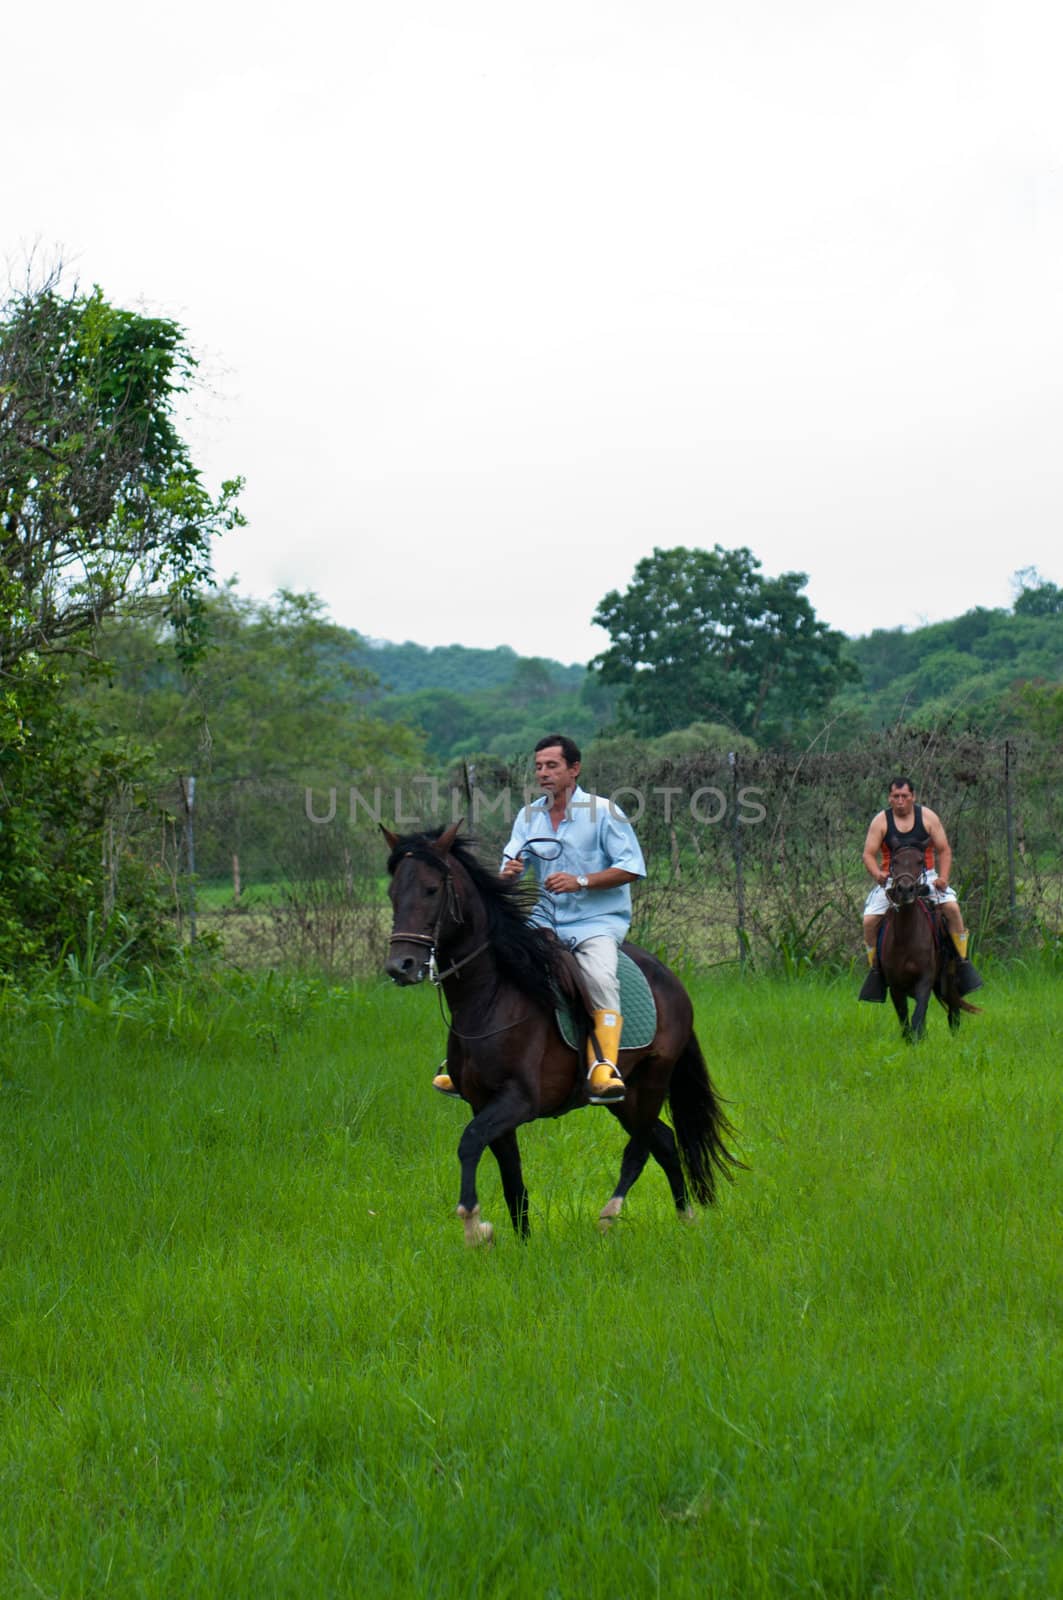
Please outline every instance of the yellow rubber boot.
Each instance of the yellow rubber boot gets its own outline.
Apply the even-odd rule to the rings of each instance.
[[[952,936],[954,945],[961,960],[966,960],[968,955],[969,932],[965,929],[963,932]]]
[[[446,1070],[446,1062],[443,1062],[438,1073],[434,1077],[432,1081],[433,1088],[443,1094],[459,1097],[458,1092],[449,1074]]]
[[[867,959],[869,967],[873,968],[875,964],[876,952],[875,947],[867,945],[866,950]]]
[[[593,1040],[588,1040],[587,1054],[589,1067],[588,1076],[591,1103],[598,1104],[618,1103],[624,1096],[624,1083],[616,1065],[622,1031],[623,1020],[620,1012],[597,1010],[592,1013],[594,1032],[601,1054],[595,1054]]]

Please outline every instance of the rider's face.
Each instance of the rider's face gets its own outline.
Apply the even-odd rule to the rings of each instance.
[[[538,783],[545,792],[555,799],[565,794],[576,786],[581,763],[567,764],[561,746],[550,746],[535,753],[535,770]]]
[[[891,787],[889,791],[889,805],[895,816],[904,817],[911,813],[914,805],[914,794],[911,788],[906,785],[902,787]]]

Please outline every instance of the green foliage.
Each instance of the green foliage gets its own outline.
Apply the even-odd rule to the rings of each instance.
[[[642,743],[642,748],[651,760],[661,760],[708,751],[752,753],[757,749],[754,741],[723,725],[700,721]]]
[[[463,696],[507,687],[521,668],[522,658],[509,646],[500,646],[492,650],[472,648],[459,645],[427,647],[409,641],[401,644],[370,639],[368,663],[388,694],[405,695],[426,689],[455,692]],[[585,675],[584,666],[567,666],[551,661],[543,664],[548,670],[552,684],[578,690]]]
[[[463,691],[443,687],[421,688],[405,694],[383,695],[372,702],[374,709],[391,724],[408,724],[424,732],[427,755],[443,764],[476,755],[510,760],[531,750],[542,733],[559,728],[578,742],[587,742],[612,715],[617,691],[603,689],[585,669],[565,668],[542,658],[521,658],[508,651],[508,676],[493,688]],[[376,664],[376,651],[368,658]]]
[[[199,589],[210,576],[212,539],[243,520],[236,506],[240,480],[227,481],[216,498],[208,492],[174,424],[175,405],[192,380],[196,365],[181,328],[168,319],[150,318],[111,306],[99,291],[61,295],[55,279],[15,295],[0,311],[0,660],[5,671],[25,653],[53,652],[88,643],[102,618],[154,594],[162,594],[181,649],[194,651],[200,614]]]
[[[1051,685],[1028,683],[1022,686],[1017,697],[1016,708],[1020,720],[1040,738],[1057,747],[1063,742],[1063,683]]]
[[[927,725],[959,716],[989,733],[1004,732],[1017,719],[1022,723],[1035,702],[1026,698],[1023,685],[1030,682],[1049,686],[1063,679],[1063,615],[1046,603],[1021,607],[1022,594],[1011,612],[978,607],[954,619],[913,630],[876,630],[867,637],[847,641],[846,652],[861,674],[862,687],[845,689],[835,704],[851,739],[907,718]],[[1041,595],[1040,588],[1023,591],[1025,595]]]
[[[1063,588],[1041,578],[1035,568],[1027,568],[1016,574],[1020,587],[1012,608],[1017,616],[1040,617],[1063,617]]]
[[[639,563],[627,592],[612,591],[601,601],[593,620],[609,632],[613,644],[595,661],[604,682],[623,686],[622,714],[633,730],[650,737],[705,719],[723,722],[756,739],[787,737],[807,718],[822,716],[836,690],[856,672],[842,656],[843,636],[819,622],[802,590],[808,580],[803,573],[785,573],[774,579],[761,576],[760,564],[748,549],[727,550],[717,544],[713,549],[659,548]]]
[[[202,648],[202,587],[210,578],[212,539],[243,520],[235,503],[240,481],[225,482],[216,498],[207,491],[175,424],[176,406],[194,379],[196,362],[177,323],[114,308],[100,292],[61,294],[57,275],[14,296],[0,310],[0,962],[17,972],[64,957],[94,970],[102,963],[169,959],[174,954],[155,880],[136,835],[159,827],[158,776],[137,719],[104,729],[71,688],[71,660],[91,674],[102,622],[150,611],[166,620],[175,657],[189,664]]]
[[[166,957],[173,947],[156,884],[132,845],[137,832],[154,821],[150,800],[153,772],[148,754],[127,737],[106,738],[94,722],[69,702],[63,677],[53,669],[24,659],[7,679],[0,716],[0,966],[15,972],[55,962],[81,947],[87,931],[94,964],[110,958],[119,945],[130,962]]]
[[[101,648],[109,660],[106,673],[90,673],[79,686],[83,704],[114,737],[133,734],[149,741],[169,782],[170,807],[179,812],[178,775],[197,774],[197,868],[202,875],[227,875],[236,852],[248,877],[274,877],[297,832],[305,826],[305,788],[364,785],[419,762],[422,743],[416,732],[375,716],[366,701],[377,680],[352,654],[350,631],[330,622],[318,597],[282,590],[268,603],[243,598],[230,585],[204,599],[201,616],[202,648],[193,671],[186,670],[171,648],[171,627],[161,618],[119,622],[104,631]]]
[[[171,649],[171,631],[163,619],[121,623],[103,632],[101,648],[108,661],[106,673],[89,675],[81,693],[104,725],[117,731],[137,730],[152,741],[164,766],[174,773],[209,773],[217,785],[289,779],[297,782],[346,781],[389,760],[415,761],[420,746],[414,733],[390,727],[368,711],[364,700],[376,681],[372,672],[352,658],[350,631],[330,621],[318,596],[282,590],[268,603],[239,596],[232,583],[202,599],[203,650],[192,671],[186,671]]]

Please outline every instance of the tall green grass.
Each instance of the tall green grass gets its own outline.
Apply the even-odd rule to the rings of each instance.
[[[954,1040],[938,1011],[922,1047],[903,1046],[889,1009],[855,1005],[852,984],[704,983],[695,989],[700,1032],[751,1167],[694,1228],[676,1222],[662,1174],[648,1168],[608,1237],[593,1223],[615,1180],[622,1140],[611,1116],[594,1108],[522,1131],[534,1234],[526,1247],[511,1236],[492,1159],[482,1165],[481,1204],[499,1233],[494,1251],[466,1252],[458,1220],[456,1146],[466,1109],[430,1092],[443,1034],[433,995],[374,986],[350,992],[305,982],[194,979],[162,989],[9,1000],[0,1027],[0,1316],[0,1577],[4,1596],[581,1596],[1049,1596],[1063,1592],[1058,1543],[1060,1002],[1050,975],[998,972]]]

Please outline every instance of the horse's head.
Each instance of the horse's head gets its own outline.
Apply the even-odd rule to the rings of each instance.
[[[888,892],[892,904],[899,907],[910,904],[928,892],[923,880],[924,860],[923,848],[916,845],[905,845],[896,849],[891,856],[890,867],[891,877]]]
[[[385,971],[399,986],[420,984],[432,969],[436,949],[463,917],[449,856],[461,825],[459,821],[435,837],[429,834],[401,837],[382,827],[392,853],[387,866],[391,877],[389,893],[393,908],[393,928]]]

